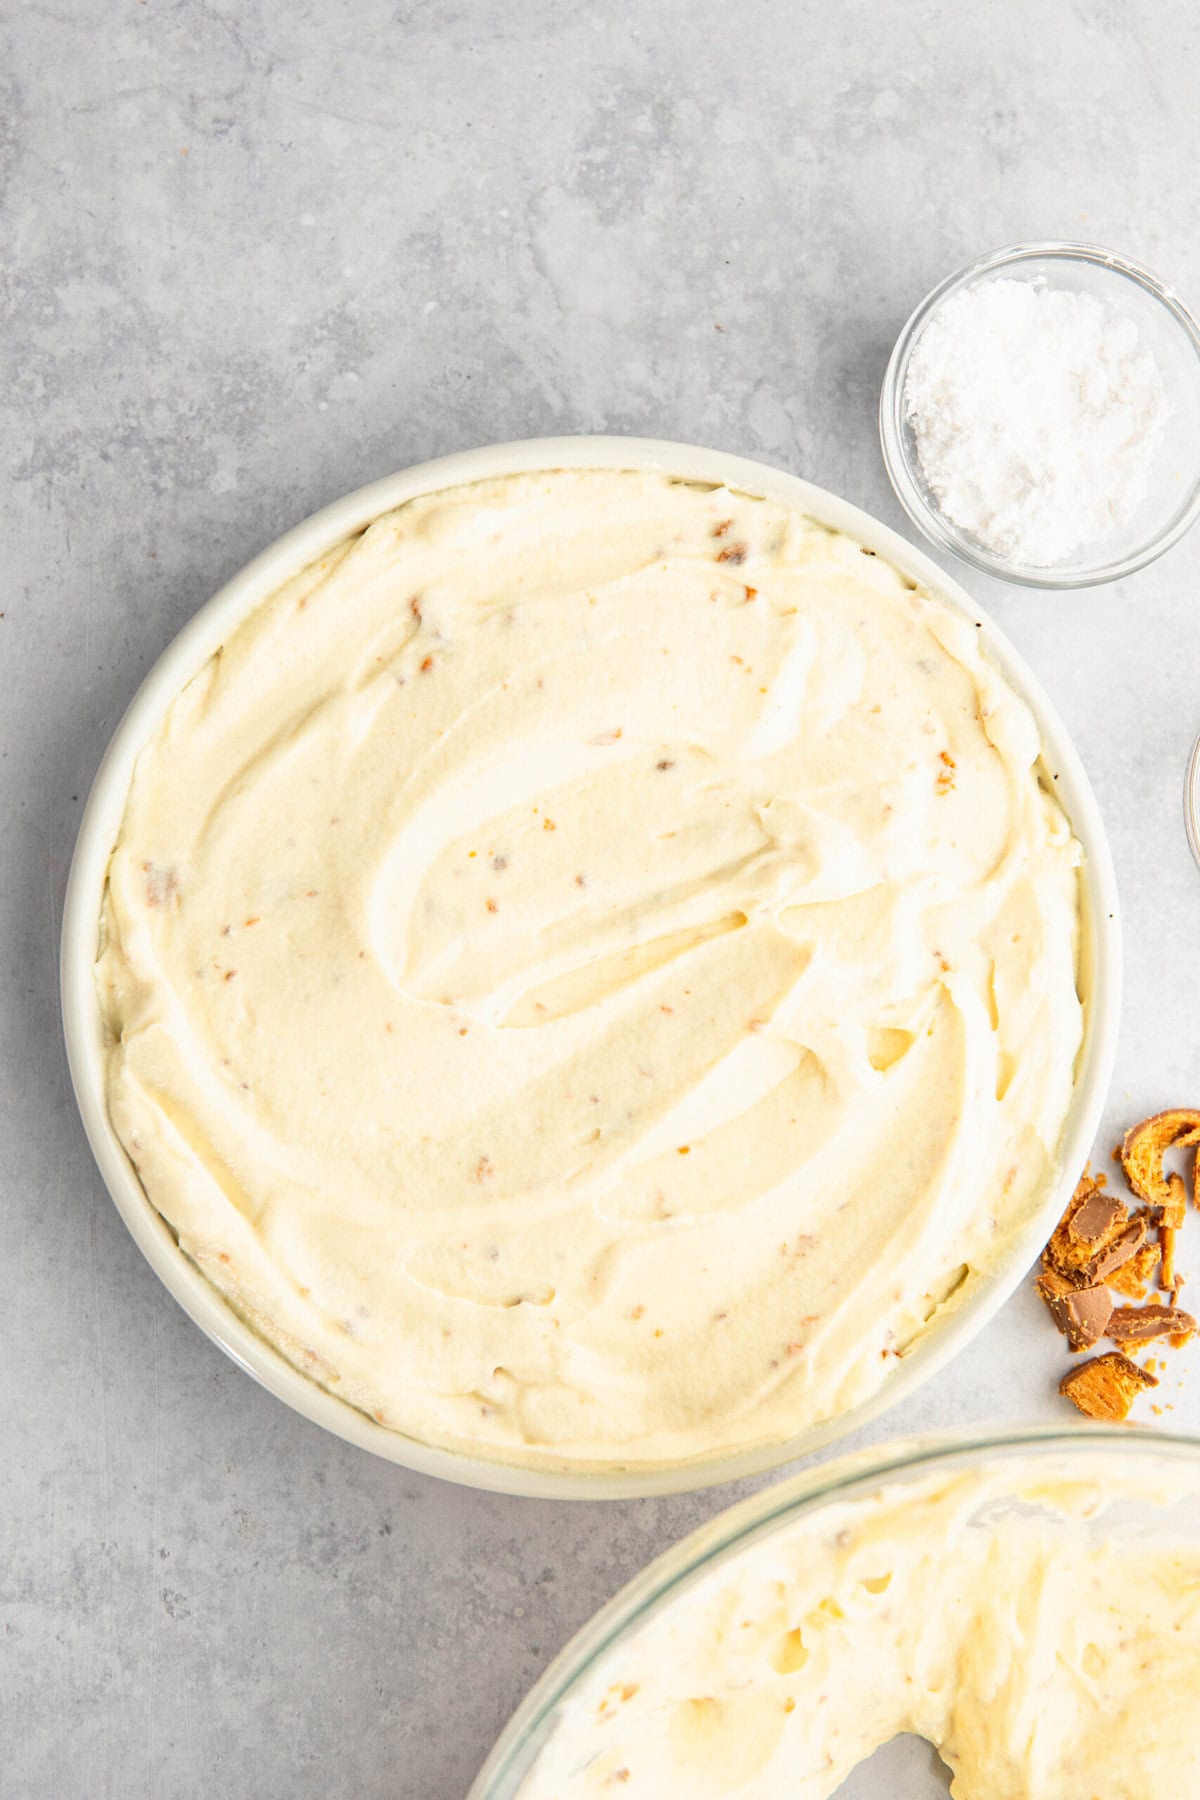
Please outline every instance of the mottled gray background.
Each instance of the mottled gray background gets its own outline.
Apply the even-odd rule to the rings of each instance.
[[[888,349],[909,308],[948,270],[1006,239],[1079,235],[1131,252],[1200,301],[1198,21],[1190,0],[1029,0],[990,6],[861,0],[517,0],[343,0],[10,0],[0,11],[0,223],[5,491],[0,572],[0,985],[0,1368],[0,1794],[43,1800],[233,1796],[237,1800],[456,1800],[521,1691],[578,1624],[644,1561],[732,1496],[576,1508],[485,1496],[406,1475],[328,1438],[257,1389],[190,1325],[135,1252],[91,1164],[69,1090],[56,1020],[55,937],[72,836],[103,745],[146,669],[193,610],[264,543],[325,501],[403,464],[481,442],[546,432],[633,431],[720,445],[796,469],[900,524],[879,459],[873,410]],[[1178,820],[1181,767],[1200,718],[1200,537],[1143,574],[1107,590],[1049,599],[967,579],[1039,670],[1075,733],[1106,813],[1123,889],[1129,968],[1120,1070],[1100,1148],[1139,1111],[1200,1097],[1200,889]],[[1026,1294],[939,1381],[869,1434],[1022,1413],[1058,1416],[1059,1345]],[[856,1794],[915,1794],[924,1754],[859,1779]],[[1186,1398],[1163,1421],[1200,1423],[1200,1379]]]

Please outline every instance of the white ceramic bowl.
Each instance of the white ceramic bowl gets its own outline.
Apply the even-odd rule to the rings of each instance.
[[[765,465],[716,451],[644,439],[576,437],[519,442],[451,455],[387,477],[325,508],[262,553],[203,607],[166,650],[144,681],[107,749],[83,815],[67,889],[62,938],[62,1002],[68,1061],[84,1125],[103,1177],[126,1224],[153,1268],[188,1314],[237,1364],[299,1413],[360,1447],[420,1472],[495,1491],[545,1497],[596,1499],[687,1491],[782,1466],[855,1429],[926,1381],[986,1324],[1012,1292],[1049,1234],[1092,1147],[1111,1075],[1119,1017],[1121,960],[1115,879],[1101,818],[1090,785],[1061,721],[1030,671],[966,593],[922,553],[866,514],[815,486]],[[916,580],[979,627],[983,651],[1031,707],[1041,731],[1045,762],[1084,851],[1085,918],[1080,981],[1087,1003],[1085,1036],[1062,1147],[1060,1171],[1002,1267],[956,1312],[924,1335],[868,1402],[777,1444],[676,1467],[602,1473],[537,1471],[428,1446],[387,1429],[305,1377],[238,1317],[182,1250],[145,1193],[108,1117],[104,1088],[104,1049],[93,975],[106,870],[122,818],[137,752],[153,734],[170,704],[241,619],[299,569],[380,515],[414,497],[455,485],[535,470],[590,467],[655,469],[688,479],[710,481],[785,502],[850,535]]]

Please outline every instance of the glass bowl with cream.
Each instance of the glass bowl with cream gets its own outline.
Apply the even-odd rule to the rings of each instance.
[[[652,1564],[590,1622],[555,1660],[514,1716],[472,1788],[468,1800],[594,1800],[616,1794],[635,1800],[814,1800],[944,1796],[949,1778],[959,1799],[1138,1800],[1153,1792],[1200,1793],[1200,1439],[1081,1428],[927,1440],[878,1448],[810,1470],[723,1513]]]
[[[591,1496],[672,1491],[771,1467],[848,1430],[927,1376],[998,1308],[1049,1231],[1089,1150],[1111,1063],[1120,967],[1111,866],[1087,782],[1051,707],[976,607],[910,546],[821,490],[738,458],[641,441],[582,439],[499,447],[408,472],[333,507],[258,559],[170,647],[114,739],[81,830],[64,925],[64,1013],[75,1089],[105,1178],[141,1246],[193,1317],[275,1393],[350,1440],[429,1473],[510,1491]]]

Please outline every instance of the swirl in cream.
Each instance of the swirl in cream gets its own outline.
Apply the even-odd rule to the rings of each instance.
[[[177,699],[138,761],[106,894],[97,982],[110,1036],[110,1113],[149,1194],[189,1254],[256,1329],[329,1389],[400,1432],[500,1459],[569,1467],[670,1463],[778,1439],[869,1396],[934,1315],[998,1262],[1051,1178],[1079,1045],[1077,844],[1040,776],[1037,732],[1025,707],[980,655],[971,626],[872,554],[781,504],[633,470],[520,476],[412,500],[304,570],[252,613]]]

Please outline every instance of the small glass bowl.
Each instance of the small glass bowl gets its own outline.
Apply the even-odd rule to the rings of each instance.
[[[1147,565],[1182,537],[1200,515],[1200,326],[1176,293],[1143,268],[1100,247],[1066,242],[1041,242],[1001,248],[944,281],[915,310],[900,335],[888,364],[880,401],[880,432],[884,462],[895,493],[911,520],[930,541],[992,576],[1031,587],[1066,589],[1113,581]],[[1104,540],[1083,545],[1069,560],[1048,566],[1020,564],[994,552],[944,514],[922,471],[912,427],[906,415],[905,391],[911,352],[934,312],[958,292],[999,276],[1089,294],[1137,324],[1140,343],[1157,362],[1171,410],[1145,497],[1130,522]]]

